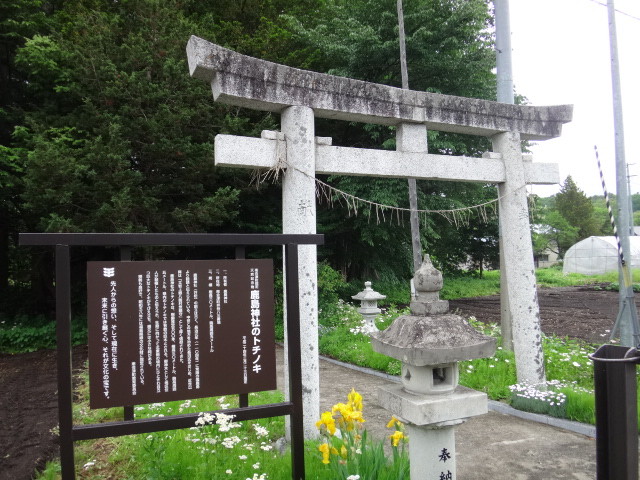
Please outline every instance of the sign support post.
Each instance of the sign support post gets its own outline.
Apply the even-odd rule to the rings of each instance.
[[[56,245],[55,263],[56,273],[55,277],[56,287],[56,319],[57,353],[58,403],[61,465],[64,480],[74,476],[64,472],[74,472],[72,401],[73,397],[72,386],[72,361],[70,283],[70,254],[68,245]]]

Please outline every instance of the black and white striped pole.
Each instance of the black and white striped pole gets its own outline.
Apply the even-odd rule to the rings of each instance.
[[[640,329],[634,297],[631,273],[631,262],[625,259],[625,253],[618,232],[603,174],[598,152],[597,146],[594,146],[595,153],[599,171],[602,186],[611,224],[617,245],[618,251],[620,270],[620,277],[619,288],[620,296],[619,311],[613,328],[611,332],[610,341],[613,340],[619,333],[621,344],[630,347],[640,345]],[[623,232],[623,236],[626,235],[628,240],[628,232]],[[617,202],[621,202],[620,197]],[[628,257],[630,261],[630,254]]]

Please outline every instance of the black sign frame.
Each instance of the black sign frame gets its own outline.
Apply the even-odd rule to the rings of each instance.
[[[248,406],[248,394],[240,395],[240,408],[219,411],[233,416],[239,421],[289,415],[290,421],[292,480],[301,480],[305,479],[300,326],[298,267],[298,245],[320,245],[324,243],[324,236],[313,234],[117,234],[96,233],[20,233],[19,242],[21,246],[55,246],[56,317],[58,398],[60,441],[61,475],[63,480],[75,480],[74,441],[153,432],[192,427],[199,414],[187,414],[134,420],[133,406],[124,406],[124,420],[92,425],[73,425],[72,412],[73,396],[72,375],[70,247],[83,246],[120,247],[120,261],[131,260],[131,247],[140,246],[234,246],[236,259],[244,259],[247,246],[284,245],[284,261],[286,284],[287,328],[289,383],[289,401],[280,403],[256,406]]]

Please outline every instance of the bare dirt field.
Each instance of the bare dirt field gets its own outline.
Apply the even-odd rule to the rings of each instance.
[[[0,354],[0,449],[0,480],[31,480],[35,470],[43,467],[47,461],[55,457],[58,451],[57,437],[52,431],[57,426],[56,363],[55,351],[42,351],[18,355]],[[597,344],[605,343],[615,320],[618,309],[618,293],[587,287],[565,287],[567,288],[539,289],[539,297],[543,332],[566,336]],[[474,316],[480,320],[499,323],[500,315],[500,302],[498,296],[450,301],[451,310],[466,316]],[[86,347],[75,347],[73,356],[74,368],[78,369],[84,364],[87,354]]]
[[[592,286],[582,286],[578,287],[539,288],[538,295],[541,318],[541,326],[544,333],[573,338],[596,344],[606,343],[616,318],[619,307],[618,302],[619,296],[618,292],[596,289]],[[493,296],[454,300],[450,301],[450,310],[464,316],[473,316],[484,322],[500,323],[500,299],[498,295]]]

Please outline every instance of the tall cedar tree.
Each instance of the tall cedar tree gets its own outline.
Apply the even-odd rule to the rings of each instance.
[[[12,138],[2,137],[11,155],[3,155],[3,165],[18,165],[13,171],[22,191],[9,215],[15,233],[18,218],[26,231],[176,232],[181,231],[280,231],[279,186],[266,185],[257,190],[250,186],[250,172],[213,168],[213,138],[217,133],[257,136],[261,130],[279,128],[277,115],[214,104],[208,86],[189,78],[184,48],[190,35],[196,35],[246,54],[294,66],[394,85],[400,84],[396,9],[394,0],[242,0],[184,0],[116,2],[93,0],[48,1],[47,23],[24,35],[27,39],[12,57],[25,95],[15,96],[18,115]],[[486,0],[410,0],[405,2],[408,65],[411,88],[481,98],[496,98],[489,4]],[[410,271],[409,223],[378,225],[372,215],[349,216],[344,208],[324,208],[320,213],[318,230],[328,234],[328,247],[320,252],[349,275],[383,274],[406,278]],[[442,263],[463,260],[470,248],[464,237],[483,242],[497,233],[494,222],[482,233],[462,231],[438,216],[424,217],[423,242]],[[469,184],[419,182],[420,208],[446,208],[476,204],[495,196],[495,188]],[[331,136],[338,145],[394,149],[393,128],[318,120],[316,134]],[[406,181],[361,179],[344,177],[332,179],[338,188],[381,203],[407,206]],[[489,147],[486,140],[429,131],[431,153],[478,155]],[[38,299],[52,288],[50,257],[34,254],[34,268],[16,284],[31,284]],[[29,2],[12,1],[24,10]],[[78,255],[78,266],[87,255]]]
[[[410,89],[489,99],[495,99],[495,78],[492,72],[495,62],[491,33],[492,19],[486,0],[461,1],[456,0],[426,1],[412,0],[404,4],[408,74]],[[291,27],[304,48],[316,48],[309,69],[400,87],[401,81],[396,4],[394,0],[347,1],[331,0],[326,2],[323,14],[304,19],[288,17]],[[374,209],[362,208],[358,213],[335,207],[319,211],[321,231],[327,234],[326,240],[332,264],[349,277],[359,278],[381,276],[407,278],[412,274],[411,246],[408,214],[393,217],[387,212],[385,221],[378,223],[381,216]],[[494,218],[487,224],[473,212],[465,212],[470,224],[462,228],[435,214],[423,215],[421,219],[422,246],[443,269],[450,270],[465,262],[472,249],[479,253],[487,245],[497,245],[497,223]],[[418,181],[419,208],[433,210],[460,208],[479,204],[496,197],[494,186],[457,183]],[[336,145],[370,148],[395,149],[395,128],[342,122],[317,121],[318,135],[331,136]],[[377,203],[408,208],[407,180],[358,177],[332,176],[328,180],[336,188]],[[486,139],[438,132],[428,132],[430,153],[479,156],[491,147]],[[480,235],[472,233],[473,228],[483,230]]]
[[[559,193],[555,197],[555,206],[558,211],[570,225],[576,228],[578,232],[578,241],[593,235],[597,235],[601,232],[594,214],[594,210],[592,202],[576,184],[570,175],[563,182]]]

